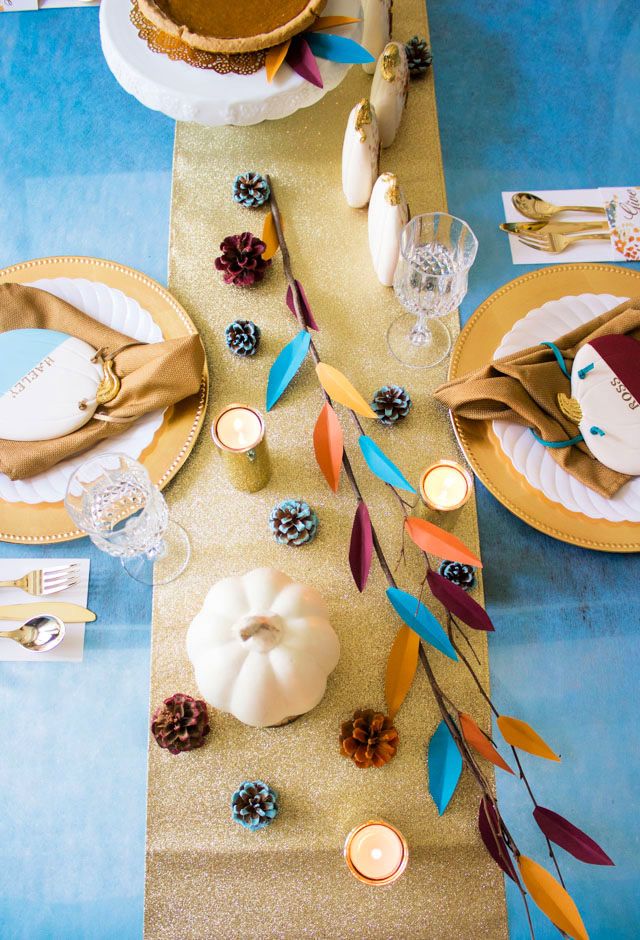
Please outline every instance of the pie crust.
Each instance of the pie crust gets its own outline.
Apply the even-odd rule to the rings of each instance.
[[[229,54],[255,51],[279,45],[311,26],[322,11],[327,0],[210,0],[137,0],[142,14],[162,31],[178,37],[186,44],[198,49]]]

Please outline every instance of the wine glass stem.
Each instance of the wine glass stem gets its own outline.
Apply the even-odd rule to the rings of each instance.
[[[423,311],[420,311],[417,315],[416,322],[410,334],[410,341],[412,345],[421,347],[429,344],[431,340],[431,334],[428,328],[426,317]]]

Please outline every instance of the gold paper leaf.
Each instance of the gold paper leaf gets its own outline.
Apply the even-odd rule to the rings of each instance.
[[[316,371],[321,384],[330,397],[363,417],[376,419],[376,415],[365,400],[346,377],[337,369],[325,363],[317,363]]]

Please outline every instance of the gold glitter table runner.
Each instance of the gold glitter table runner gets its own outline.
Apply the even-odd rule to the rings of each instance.
[[[396,720],[401,740],[397,757],[382,769],[360,770],[338,754],[339,722],[361,706],[384,708],[384,664],[399,624],[384,596],[386,584],[375,562],[365,594],[357,594],[346,557],[355,504],[346,480],[335,497],[320,475],[312,451],[312,431],[322,400],[310,360],[266,421],[274,474],[267,488],[254,495],[239,494],[229,486],[209,435],[203,432],[190,460],[168,492],[172,513],[189,529],[193,553],[189,568],[177,582],[157,589],[154,596],[151,692],[152,707],[174,692],[198,693],[185,650],[185,632],[210,586],[221,577],[269,564],[317,587],[326,598],[343,653],[320,706],[283,729],[253,729],[228,716],[212,712],[212,729],[205,748],[175,757],[150,742],[145,929],[147,940],[187,938],[314,940],[382,938],[409,940],[500,940],[508,935],[502,876],[482,846],[476,827],[479,794],[467,773],[441,819],[427,790],[426,744],[441,718],[421,670]],[[377,284],[368,253],[366,212],[348,209],[340,188],[341,142],[349,109],[370,89],[370,78],[355,65],[341,86],[316,105],[281,121],[244,128],[211,129],[179,124],[175,145],[169,285],[199,327],[208,352],[211,377],[210,416],[232,401],[243,401],[263,409],[268,369],[278,351],[294,334],[297,326],[284,304],[286,286],[279,253],[261,286],[244,290],[223,285],[212,264],[222,237],[248,229],[260,234],[264,214],[239,208],[231,199],[232,178],[243,169],[270,173],[276,186],[296,275],[303,284],[321,329],[317,339],[322,359],[343,370],[365,395],[389,381],[407,385],[415,404],[409,418],[395,429],[373,428],[374,438],[413,481],[433,458],[457,454],[449,423],[430,395],[445,378],[446,366],[418,373],[403,367],[388,354],[385,337],[388,322],[400,311],[392,291]],[[414,214],[445,208],[446,202],[432,76],[411,84],[407,111],[395,144],[382,152],[381,169],[397,172]],[[386,818],[403,832],[411,848],[408,870],[394,885],[370,888],[351,877],[341,855],[344,839],[354,825],[374,817]],[[365,470],[350,423],[344,421],[346,445],[389,561],[398,557],[402,520],[386,489]],[[280,815],[268,829],[252,834],[230,820],[230,796],[244,779],[264,779],[280,793]],[[275,544],[268,530],[268,514],[275,503],[288,497],[305,498],[320,515],[319,537],[300,550]],[[489,713],[462,667],[434,653],[437,675],[455,703],[489,726]],[[236,317],[251,318],[262,328],[263,340],[257,357],[237,360],[225,349],[224,327]],[[426,34],[424,0],[401,0],[394,12],[394,36]],[[454,521],[454,531],[474,550],[478,544],[475,504],[471,501]],[[417,551],[398,573],[399,586],[414,592],[422,575]],[[483,681],[488,681],[486,639],[473,635]]]

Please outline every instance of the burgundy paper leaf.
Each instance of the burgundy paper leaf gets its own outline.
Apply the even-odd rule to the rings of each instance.
[[[309,304],[303,287],[298,280],[294,280],[298,290],[301,310],[304,321],[309,328],[319,332],[319,327],[316,322],[312,311]],[[296,314],[293,298],[293,292],[290,285],[287,290],[286,301],[288,307],[295,316]]]
[[[482,840],[488,852],[504,873],[518,884],[518,879],[506,844],[500,832],[497,815],[492,803],[484,796],[480,803],[478,819],[478,826]]]
[[[366,504],[361,501],[358,505],[355,515],[352,529],[349,552],[349,563],[354,580],[360,592],[364,591],[368,578],[371,564],[373,548],[373,539],[370,518]]]
[[[429,571],[427,575],[428,584],[433,594],[444,606],[448,611],[456,616],[471,628],[486,631],[493,631],[494,627],[486,611],[458,585],[453,583],[443,576],[433,571]]]
[[[323,83],[320,71],[315,57],[307,41],[300,36],[297,40],[293,41],[286,57],[286,61],[295,72],[312,84],[323,89]]]
[[[540,829],[547,838],[561,847],[581,861],[589,864],[610,866],[615,864],[596,842],[585,833],[560,815],[542,806],[536,806],[533,815]]]

